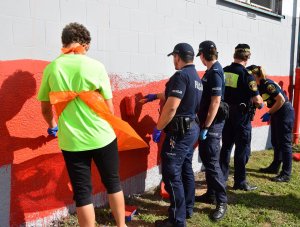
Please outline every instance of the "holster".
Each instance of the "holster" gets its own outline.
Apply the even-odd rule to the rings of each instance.
[[[252,103],[251,103],[247,105],[244,103],[240,103],[239,106],[239,108],[243,115],[244,114],[249,114],[250,120],[253,121],[256,110],[255,104],[254,106]]]
[[[226,102],[222,101],[221,100],[216,117],[217,122],[218,121],[222,121],[228,118],[229,116],[229,106]]]
[[[174,117],[169,124],[165,127],[164,132],[169,133],[176,135],[181,136],[181,137],[185,135],[188,130],[190,129],[193,122],[196,121],[196,120],[189,117],[180,116],[178,117]]]

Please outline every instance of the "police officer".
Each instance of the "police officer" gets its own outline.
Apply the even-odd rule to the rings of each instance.
[[[202,83],[193,64],[194,54],[193,48],[188,43],[178,43],[174,49],[168,56],[173,56],[173,60],[176,71],[174,75],[170,78],[166,85],[165,92],[158,94],[148,94],[142,102],[147,102],[152,101],[158,98],[165,101],[161,115],[153,132],[153,141],[158,143],[163,129],[167,133],[162,146],[161,157],[162,177],[165,184],[165,188],[170,196],[170,203],[168,219],[156,221],[155,226],[167,227],[172,226],[181,227],[186,226],[186,218],[190,218],[193,213],[195,194],[195,188],[194,173],[192,167],[192,159],[194,150],[193,146],[197,141],[199,134],[199,127],[196,121],[196,113],[198,112],[203,89]]]
[[[227,209],[227,198],[224,177],[219,165],[220,146],[220,142],[225,119],[225,116],[221,116],[218,113],[222,99],[223,101],[224,89],[225,89],[223,68],[217,60],[218,58],[218,54],[216,46],[214,42],[207,40],[200,43],[197,56],[200,56],[201,61],[207,68],[207,69],[202,79],[203,85],[203,94],[199,113],[199,117],[201,129],[199,140],[199,154],[204,165],[208,190],[204,195],[196,197],[196,201],[213,203],[215,197],[217,204],[216,208],[212,213],[211,218],[216,221],[223,218]]]
[[[256,82],[254,76],[249,74],[245,67],[251,54],[249,45],[245,44],[239,44],[235,47],[234,58],[234,62],[230,65],[224,68],[225,78],[225,102],[229,104],[229,117],[225,123],[222,135],[222,146],[220,156],[220,164],[226,181],[228,179],[230,158],[233,145],[235,144],[234,163],[234,184],[233,189],[249,191],[257,189],[257,187],[249,185],[246,179],[246,167],[251,151],[251,130],[252,132],[251,120],[253,117],[253,108],[257,107],[262,109],[263,101],[259,94]]]
[[[271,142],[273,146],[274,152],[274,158],[272,162],[268,167],[260,169],[260,172],[267,173],[271,173],[278,174],[280,167],[281,163],[283,163],[281,173],[275,177],[270,180],[277,182],[287,182],[290,180],[292,165],[292,131],[295,117],[293,108],[287,97],[278,84],[271,80],[266,78],[264,70],[260,66],[252,65],[246,68],[255,76],[259,91],[264,100],[267,104],[269,111],[264,114],[261,118],[263,122],[267,122],[271,119]]]

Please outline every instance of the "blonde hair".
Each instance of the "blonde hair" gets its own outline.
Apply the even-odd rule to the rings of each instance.
[[[253,74],[259,78],[260,79],[264,79],[268,78],[266,76],[265,70],[260,66],[256,66],[254,67],[250,70],[252,73]]]

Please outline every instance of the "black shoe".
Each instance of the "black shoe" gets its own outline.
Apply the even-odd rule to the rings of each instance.
[[[175,227],[175,225],[167,218],[168,219],[160,220],[156,220],[155,223],[155,227]]]
[[[290,180],[290,176],[281,174],[280,174],[275,177],[271,178],[272,181],[277,182],[289,182]]]
[[[186,214],[186,219],[191,219],[193,217],[193,213],[189,214]]]
[[[225,203],[219,203],[221,204],[217,204],[216,208],[213,213],[212,212],[211,219],[214,221],[218,221],[222,219],[225,215],[227,210],[227,204]]]
[[[249,185],[246,181],[246,183],[238,185],[234,185],[233,188],[234,190],[238,190],[251,191],[255,190],[259,187],[251,185]]]
[[[265,168],[261,168],[260,167],[259,172],[264,173],[274,174],[278,174],[280,168],[280,164],[278,167],[275,167],[271,165]]]
[[[195,200],[196,202],[200,202],[208,204],[215,204],[216,202],[215,196],[213,195],[209,195],[207,192],[205,193],[204,194],[199,196],[195,196]]]

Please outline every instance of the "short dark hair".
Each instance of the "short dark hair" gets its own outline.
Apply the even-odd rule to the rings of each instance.
[[[217,60],[218,58],[218,53],[216,48],[214,47],[212,48],[208,51],[206,51],[202,52],[205,59],[205,60],[210,61]]]
[[[192,63],[194,59],[194,56],[188,55],[182,55],[178,54],[182,61],[186,63]]]
[[[74,22],[75,23],[71,23],[65,26],[62,32],[61,38],[63,46],[67,46],[72,43],[86,44],[90,44],[91,40],[90,32],[88,31],[86,27],[81,24]]]
[[[235,48],[234,58],[237,59],[245,61],[249,59],[251,55],[250,48],[251,47],[247,44],[238,44]]]

